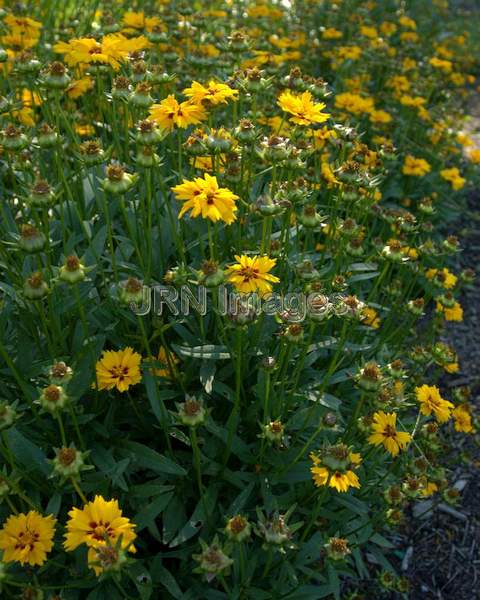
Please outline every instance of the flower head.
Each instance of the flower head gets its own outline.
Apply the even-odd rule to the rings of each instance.
[[[45,562],[47,553],[52,549],[54,532],[56,520],[52,515],[45,517],[35,511],[31,511],[26,514],[13,515],[8,518],[0,532],[0,549],[3,550],[3,562],[7,562],[19,561],[22,565],[27,564],[32,566],[37,565],[41,565]]]
[[[178,200],[183,200],[184,202],[179,214],[179,219],[190,209],[193,218],[200,216],[203,218],[207,218],[214,222],[221,220],[230,225],[235,220],[237,208],[235,202],[239,197],[227,188],[219,187],[216,177],[205,173],[203,180],[200,176],[192,181],[183,180],[183,183],[171,188]]]
[[[272,291],[272,283],[279,283],[279,278],[269,273],[276,263],[276,259],[271,259],[266,256],[260,256],[250,257],[246,255],[235,255],[237,263],[228,267],[226,272],[228,281],[233,284],[238,291],[244,294],[252,293],[258,291],[262,296]]]
[[[213,105],[217,105],[221,103],[227,103],[229,99],[237,100],[238,90],[232,89],[228,85],[211,80],[205,85],[193,80],[191,87],[186,88],[182,91],[186,96],[190,98],[194,103],[199,104],[203,102]]]
[[[411,435],[406,432],[398,432],[396,426],[396,419],[397,415],[394,413],[386,413],[379,411],[374,414],[372,427],[373,433],[369,436],[368,440],[370,444],[377,445],[383,444],[385,448],[392,456],[396,456],[400,450],[404,450],[407,446],[411,439]]]
[[[431,171],[431,167],[429,163],[424,159],[415,157],[411,155],[407,155],[402,170],[403,174],[411,176],[416,176],[420,177],[425,175]]]
[[[158,104],[152,105],[149,110],[150,115],[150,119],[155,121],[161,128],[168,131],[172,131],[175,126],[185,129],[192,124],[198,124],[207,117],[207,113],[202,105],[191,101],[187,101],[179,103],[174,96],[170,94]]]
[[[348,447],[343,444],[337,444],[326,449],[316,454],[312,452],[310,455],[313,465],[310,470],[312,474],[313,480],[317,487],[324,486],[328,486],[342,493],[347,492],[350,487],[360,488],[360,483],[358,477],[353,471],[361,462],[360,454],[351,452]]]
[[[321,111],[325,108],[325,103],[315,103],[310,92],[306,91],[299,95],[294,94],[288,90],[283,92],[278,99],[278,104],[283,111],[291,114],[290,121],[299,125],[311,125],[315,123],[321,123],[326,121],[331,115]]]
[[[118,545],[121,550],[136,551],[132,544],[136,537],[134,530],[135,526],[128,518],[124,517],[117,500],[106,500],[101,496],[95,496],[94,500],[86,504],[82,509],[74,508],[68,513],[70,518],[67,523],[67,531],[65,538],[64,546],[67,551],[72,551],[84,543],[89,549],[88,556],[89,564],[95,569],[96,573],[100,572],[101,568],[96,566],[99,561],[99,550],[109,548],[114,549]]]
[[[116,387],[118,391],[123,392],[127,391],[131,385],[135,385],[141,381],[140,362],[141,364],[141,355],[133,351],[132,347],[127,347],[122,350],[116,351],[104,351],[101,358],[96,364],[96,372],[98,389],[105,389],[110,390]]]
[[[441,397],[439,389],[435,386],[424,385],[415,388],[417,400],[421,405],[420,410],[422,414],[428,416],[434,414],[438,422],[446,422],[450,417],[454,405]]]

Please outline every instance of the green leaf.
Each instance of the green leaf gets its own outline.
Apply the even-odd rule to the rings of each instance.
[[[173,496],[173,492],[170,492],[162,494],[138,512],[133,519],[137,526],[136,531],[140,533],[144,528],[153,526],[155,520],[158,516],[167,506]]]
[[[180,476],[184,476],[188,473],[185,469],[170,459],[160,454],[154,450],[142,444],[131,441],[122,443],[122,452],[126,451],[126,452],[131,459],[132,464],[137,464],[142,467],[149,469],[155,472]]]
[[[24,466],[26,471],[39,471],[46,475],[49,474],[51,469],[47,461],[46,455],[41,449],[28,439],[21,434],[14,426],[5,433],[11,451],[17,461]]]

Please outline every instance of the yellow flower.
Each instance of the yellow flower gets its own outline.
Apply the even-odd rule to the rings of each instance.
[[[272,283],[277,283],[281,280],[268,272],[276,265],[276,259],[271,259],[266,256],[258,256],[250,257],[246,255],[235,255],[237,263],[228,267],[226,271],[228,281],[233,284],[238,291],[243,294],[247,294],[259,291],[261,297],[272,291]]]
[[[326,121],[330,116],[329,114],[320,112],[325,108],[325,103],[315,103],[311,93],[307,91],[297,95],[289,91],[283,91],[279,97],[277,102],[282,110],[292,115],[289,120],[294,123],[301,125],[310,125],[314,123],[321,123]]]
[[[310,455],[313,465],[310,470],[311,471],[314,483],[317,487],[326,486],[330,487],[341,493],[347,492],[350,487],[360,489],[360,482],[357,475],[354,472],[351,467],[356,468],[361,462],[361,456],[357,453],[349,452],[347,458],[347,466],[342,469],[338,469],[330,468],[323,464],[321,458],[313,453]]]
[[[369,118],[371,122],[380,124],[380,123],[384,124],[388,123],[392,121],[392,116],[387,112],[383,110],[373,110],[370,114]]]
[[[123,14],[122,22],[127,28],[138,29],[145,29],[150,32],[154,29],[160,27],[162,23],[159,17],[146,17],[144,12],[138,12],[128,11]]]
[[[162,129],[170,131],[176,126],[184,129],[193,124],[198,124],[207,117],[207,113],[202,105],[189,101],[179,103],[173,95],[169,95],[158,104],[152,105],[149,110],[150,114],[150,119],[155,121]]]
[[[472,419],[467,405],[461,405],[452,410],[452,415],[454,419],[454,427],[456,431],[460,432],[469,433],[473,432]]]
[[[362,312],[362,323],[375,329],[378,329],[380,325],[380,320],[377,311],[373,308],[369,307],[365,307]]]
[[[436,306],[436,312],[443,312],[444,316],[447,321],[459,322],[463,321],[463,310],[459,302],[454,302],[452,306],[444,306],[441,302],[437,301]]]
[[[457,282],[457,277],[446,268],[441,269],[443,270],[433,269],[434,268],[426,270],[426,275],[427,279],[431,280],[435,279],[435,281],[441,284],[443,288],[448,289],[454,288]]]
[[[466,179],[462,177],[458,168],[453,166],[452,168],[444,169],[439,172],[442,178],[451,183],[453,189],[457,191],[463,188],[466,182]]]
[[[364,97],[358,94],[347,92],[338,94],[335,99],[335,105],[337,108],[345,110],[353,114],[370,113],[375,110],[373,98],[368,97]]]
[[[67,88],[66,91],[67,94],[70,98],[75,99],[80,97],[86,92],[93,88],[95,82],[89,77],[84,77],[77,80],[72,81]]]
[[[66,63],[70,66],[75,66],[79,64],[86,64],[97,63],[109,65],[116,70],[120,69],[120,64],[125,61],[130,53],[142,50],[150,46],[150,43],[144,35],[129,39],[118,33],[105,35],[100,42],[92,38],[84,38],[72,39],[68,43],[62,42],[57,43],[53,48],[56,53],[63,54]]]
[[[205,86],[198,82],[193,81],[191,87],[186,88],[182,91],[186,96],[190,98],[194,103],[199,104],[206,102],[212,105],[217,105],[221,103],[227,103],[229,99],[237,100],[238,90],[232,89],[228,85],[211,80]]]
[[[432,57],[429,61],[430,65],[443,71],[447,73],[449,73],[452,71],[453,65],[451,61],[440,59],[436,57]]]
[[[214,222],[221,220],[230,225],[235,220],[237,208],[235,202],[239,197],[227,188],[222,188],[218,186],[217,178],[206,173],[205,172],[203,180],[200,176],[192,181],[183,180],[183,183],[171,188],[178,200],[183,200],[184,202],[179,214],[179,219],[190,209],[192,218],[198,217],[207,218]]]
[[[26,514],[13,515],[8,518],[0,532],[0,548],[3,552],[2,560],[7,563],[17,561],[22,564],[37,565],[41,565],[45,562],[47,553],[52,549],[56,519],[51,515],[44,517],[35,511],[31,511]]]
[[[396,413],[387,413],[380,411],[373,414],[372,428],[373,432],[368,438],[368,443],[375,445],[383,444],[385,448],[392,456],[396,456],[400,450],[404,450],[411,440],[411,435],[406,432],[399,432],[396,428]]]
[[[107,547],[114,547],[121,535],[121,549],[134,553],[136,552],[133,542],[137,537],[134,531],[135,526],[128,518],[124,517],[116,499],[107,501],[101,496],[96,495],[94,500],[84,505],[83,509],[74,508],[68,513],[70,517],[66,525],[67,531],[65,535],[64,547],[68,551],[72,551],[84,543],[89,549],[88,556],[89,564],[98,575],[101,571],[94,563],[97,558],[96,550]]]
[[[470,161],[475,164],[480,164],[480,149],[470,151],[468,156]]]
[[[174,353],[170,352],[167,354],[166,350],[162,345],[159,349],[158,355],[156,359],[152,359],[159,363],[160,363],[161,367],[156,367],[152,369],[152,373],[156,376],[171,379],[173,375],[172,371],[172,367],[180,362],[178,358]]]
[[[131,385],[138,384],[141,380],[140,364],[141,362],[141,355],[133,351],[130,346],[118,351],[104,351],[101,358],[96,364],[96,373],[98,389],[101,390],[105,389],[110,390],[116,387],[118,391],[123,392],[127,391]]]
[[[422,497],[428,497],[432,495],[438,491],[438,486],[436,483],[432,482],[427,482],[425,486],[421,491],[420,494],[421,492]]]
[[[440,394],[438,387],[425,385],[415,388],[417,401],[421,404],[420,410],[422,414],[428,416],[433,413],[438,422],[447,422],[451,415],[451,410],[455,406],[450,402],[443,399]]]
[[[417,176],[421,177],[425,175],[431,171],[431,167],[425,159],[417,158],[411,155],[406,155],[402,171],[404,175]]]
[[[342,32],[334,28],[326,28],[322,33],[323,40],[324,39],[338,39],[342,38],[343,34]]]

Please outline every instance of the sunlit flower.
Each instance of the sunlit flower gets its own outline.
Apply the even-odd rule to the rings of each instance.
[[[158,104],[152,105],[149,110],[150,115],[150,119],[154,120],[162,129],[169,131],[173,130],[175,126],[184,129],[193,124],[198,124],[207,117],[207,113],[202,105],[191,101],[179,103],[173,95],[170,95]]]
[[[17,515],[10,516],[4,524],[2,530],[0,530],[0,550],[4,550],[2,560],[7,563],[16,561],[23,565],[27,564],[32,566],[41,565],[45,562],[47,554],[53,548],[53,539],[55,528],[56,519],[51,515],[44,517],[35,511],[31,511],[26,514],[22,513]]]
[[[211,80],[205,85],[193,80],[191,87],[185,88],[182,92],[196,104],[199,104],[203,102],[213,105],[217,105],[221,103],[226,103],[231,99],[236,100],[238,95],[238,90],[232,89],[228,85]]]
[[[192,181],[184,180],[183,183],[173,187],[172,189],[177,199],[184,202],[179,214],[180,219],[187,211],[191,210],[191,215],[194,219],[199,216],[203,218],[207,218],[214,222],[221,220],[230,225],[236,218],[236,214],[237,208],[235,202],[239,197],[227,188],[219,187],[216,177],[205,173],[204,178],[198,177]]]
[[[116,387],[118,391],[123,392],[127,391],[131,385],[138,384],[141,380],[140,364],[141,362],[141,355],[133,351],[132,347],[127,347],[122,350],[116,351],[104,351],[101,358],[96,364],[96,373],[98,389],[101,390],[105,389],[110,390]]]
[[[107,547],[114,548],[121,536],[121,549],[132,553],[136,552],[133,542],[137,537],[134,531],[135,526],[128,518],[124,517],[117,500],[106,500],[98,494],[94,500],[85,504],[82,509],[74,508],[69,512],[69,518],[67,522],[64,546],[67,551],[72,551],[84,543],[89,548],[88,555],[89,564],[98,574],[99,570],[95,563],[99,560],[98,550]]]
[[[420,410],[422,414],[428,416],[433,413],[439,422],[447,422],[451,415],[451,411],[454,405],[441,397],[438,387],[424,384],[423,385],[415,389],[417,401],[420,403]]]
[[[269,273],[276,263],[276,259],[272,259],[266,256],[256,256],[252,257],[245,255],[235,255],[237,263],[228,267],[226,271],[228,281],[233,284],[238,291],[244,294],[252,293],[258,291],[262,296],[272,291],[272,283],[277,283],[281,280],[277,277]]]
[[[412,176],[416,176],[420,177],[426,175],[431,171],[431,167],[429,163],[424,159],[415,157],[411,155],[406,155],[404,163],[402,170],[403,174]]]
[[[369,443],[375,445],[383,444],[385,448],[392,456],[396,456],[400,450],[404,450],[407,446],[411,439],[410,433],[397,431],[396,424],[397,413],[387,413],[379,411],[373,414],[373,422],[371,427],[373,432],[368,438]]]
[[[325,122],[331,115],[321,112],[325,107],[325,103],[315,103],[311,93],[307,91],[297,95],[287,90],[281,93],[278,99],[278,104],[283,111],[291,114],[290,121],[299,125],[308,125]]]

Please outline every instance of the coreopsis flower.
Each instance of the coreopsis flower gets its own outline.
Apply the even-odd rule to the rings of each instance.
[[[116,387],[118,391],[123,392],[127,391],[131,385],[138,384],[141,380],[140,364],[142,359],[141,355],[133,351],[130,346],[118,351],[104,351],[100,359],[96,364],[96,371],[97,385],[99,390],[105,389],[110,390]]]
[[[446,289],[450,289],[454,288],[457,283],[457,277],[446,268],[444,268],[441,270],[431,268],[426,271],[425,275],[427,278],[435,283],[437,283],[442,287]]]
[[[466,182],[466,179],[462,177],[458,168],[453,166],[452,168],[444,169],[440,171],[440,176],[451,184],[453,190],[457,191],[463,188]]]
[[[474,429],[473,428],[471,415],[469,409],[468,405],[461,405],[452,410],[452,415],[454,419],[454,427],[456,431],[461,432],[468,433],[472,433]]]
[[[277,277],[269,273],[276,263],[276,259],[272,259],[266,256],[258,256],[250,257],[246,255],[234,255],[237,263],[227,267],[226,273],[228,281],[233,284],[238,291],[243,294],[253,293],[258,291],[262,296],[272,291],[272,283],[277,283],[281,280]]]
[[[72,39],[68,43],[62,42],[58,42],[53,48],[55,52],[64,55],[65,62],[70,66],[75,66],[81,64],[102,64],[111,66],[115,70],[119,70],[121,63],[127,59],[130,53],[141,51],[150,45],[150,42],[143,36],[128,39],[124,35],[117,33],[105,35],[100,42],[92,38],[84,38]]]
[[[353,114],[362,114],[366,113],[369,114],[375,110],[374,101],[372,98],[363,96],[349,92],[345,92],[337,95],[335,98],[335,107],[344,110]]]
[[[315,123],[321,123],[326,121],[331,115],[321,111],[327,106],[323,103],[315,103],[311,93],[307,91],[297,95],[288,90],[281,93],[278,99],[278,104],[283,111],[293,115],[288,119],[292,122],[299,125],[311,125]]]
[[[460,322],[463,320],[463,309],[459,302],[455,301],[450,304],[452,305],[444,305],[441,301],[437,301],[436,306],[436,311],[442,313],[447,321]]]
[[[191,217],[195,218],[199,216],[203,218],[207,218],[214,222],[221,220],[230,225],[236,218],[236,214],[237,208],[235,202],[239,197],[227,188],[219,187],[218,182],[216,177],[205,173],[203,179],[201,177],[195,178],[192,182],[184,179],[182,184],[172,187],[172,190],[178,200],[185,201],[179,213],[179,219],[189,210],[191,210]]]
[[[400,450],[404,450],[407,446],[411,439],[411,435],[406,432],[398,432],[396,426],[397,413],[387,413],[380,411],[373,414],[373,422],[371,426],[373,432],[368,438],[368,443],[375,445],[383,444],[385,448],[392,456],[396,456]]]
[[[362,311],[361,318],[362,323],[375,329],[378,329],[380,325],[380,319],[377,312],[374,308],[368,307],[364,307]]]
[[[428,416],[433,413],[438,422],[447,422],[451,415],[451,410],[455,407],[452,403],[442,398],[439,390],[437,386],[431,386],[424,384],[423,385],[415,389],[417,401],[420,403],[420,410],[422,414]]]
[[[421,177],[425,175],[431,171],[431,167],[429,163],[424,159],[415,157],[411,155],[406,155],[404,163],[402,170],[403,174],[411,176],[416,176]]]
[[[41,565],[45,562],[47,554],[51,551],[53,545],[53,541],[56,519],[51,515],[44,517],[36,511],[30,511],[26,514],[22,513],[17,515],[13,515],[8,518],[0,532],[0,548],[3,552],[2,560],[7,563],[16,561],[23,565],[27,564],[32,566]]]
[[[173,376],[172,370],[180,361],[176,355],[169,350],[168,355],[165,347],[161,346],[157,356],[154,360],[161,365],[152,369],[152,373],[156,376],[171,379]]]
[[[208,105],[217,105],[221,103],[227,103],[229,99],[236,100],[238,96],[238,90],[233,89],[226,84],[210,80],[206,85],[193,81],[190,87],[184,89],[183,94],[192,100],[191,101],[198,105],[204,102]]]
[[[353,453],[345,444],[338,444],[316,454],[311,452],[310,457],[313,463],[311,470],[314,483],[317,487],[324,486],[328,486],[342,493],[348,491],[349,487],[360,488],[360,483],[358,477],[353,471],[361,462],[361,456],[357,453]]]
[[[187,101],[179,103],[174,96],[170,94],[158,104],[152,105],[149,109],[150,119],[155,121],[161,129],[172,131],[175,126],[185,129],[193,124],[197,124],[206,119],[207,115],[205,108],[200,104],[191,101]]]
[[[135,526],[128,518],[124,517],[117,500],[106,500],[98,494],[94,500],[84,505],[83,509],[73,508],[69,513],[69,519],[66,525],[67,531],[65,535],[64,547],[68,551],[72,551],[84,543],[88,548],[88,557],[89,567],[94,568],[97,575],[102,569],[97,565],[101,564],[99,552],[108,548],[117,550],[117,544],[122,551],[137,552],[133,544],[137,536],[134,531]]]

